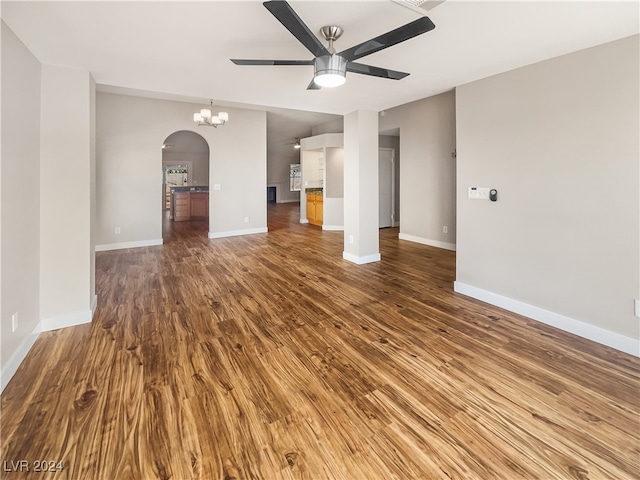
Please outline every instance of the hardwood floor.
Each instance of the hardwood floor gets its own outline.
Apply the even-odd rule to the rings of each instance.
[[[297,204],[269,205],[270,234],[208,240],[206,221],[166,224],[164,246],[97,253],[96,259],[98,306],[93,323],[42,334],[2,395],[1,437],[2,478],[109,479],[471,479],[640,479],[640,360],[452,292],[456,253],[399,240],[397,228],[380,231],[381,262],[358,266],[342,260],[342,232],[324,232],[318,227],[297,224]],[[56,461],[52,473],[34,473],[35,461]]]

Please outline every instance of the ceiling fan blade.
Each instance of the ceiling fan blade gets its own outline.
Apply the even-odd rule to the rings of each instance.
[[[312,80],[309,85],[308,84],[307,90],[320,90],[321,88],[320,86],[316,84],[314,80],[312,78]]]
[[[263,4],[314,56],[328,55],[329,51],[325,47],[300,18],[286,1],[278,0],[264,2]]]
[[[279,66],[302,65],[313,65],[313,60],[261,60],[239,59],[230,59],[233,63],[237,65],[260,66]]]
[[[347,71],[355,73],[390,79],[399,80],[409,75],[409,73],[402,72],[378,67],[368,65],[354,62],[349,62],[347,66]]]
[[[433,22],[427,17],[422,17],[416,20],[398,28],[374,38],[339,53],[339,55],[345,58],[349,61],[353,61],[365,56],[400,43],[427,32],[435,28]]]

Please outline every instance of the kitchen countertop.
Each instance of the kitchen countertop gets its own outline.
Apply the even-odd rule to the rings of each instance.
[[[174,187],[170,187],[170,189],[172,193],[177,192],[209,192],[209,187],[207,186],[172,186]]]

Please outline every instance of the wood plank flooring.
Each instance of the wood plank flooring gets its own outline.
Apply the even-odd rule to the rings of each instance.
[[[93,323],[42,334],[2,395],[1,454],[3,479],[355,479],[640,479],[640,360],[452,292],[456,253],[398,240],[398,229],[380,230],[382,262],[358,266],[342,260],[342,233],[297,224],[297,204],[269,205],[269,234],[207,240],[205,222],[166,223],[164,246],[98,253],[96,258],[98,306]],[[52,473],[34,472],[35,461],[56,461]]]

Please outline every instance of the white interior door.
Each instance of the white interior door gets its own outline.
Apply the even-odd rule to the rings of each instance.
[[[391,227],[393,225],[394,197],[394,156],[395,150],[391,148],[379,148],[379,228]]]

